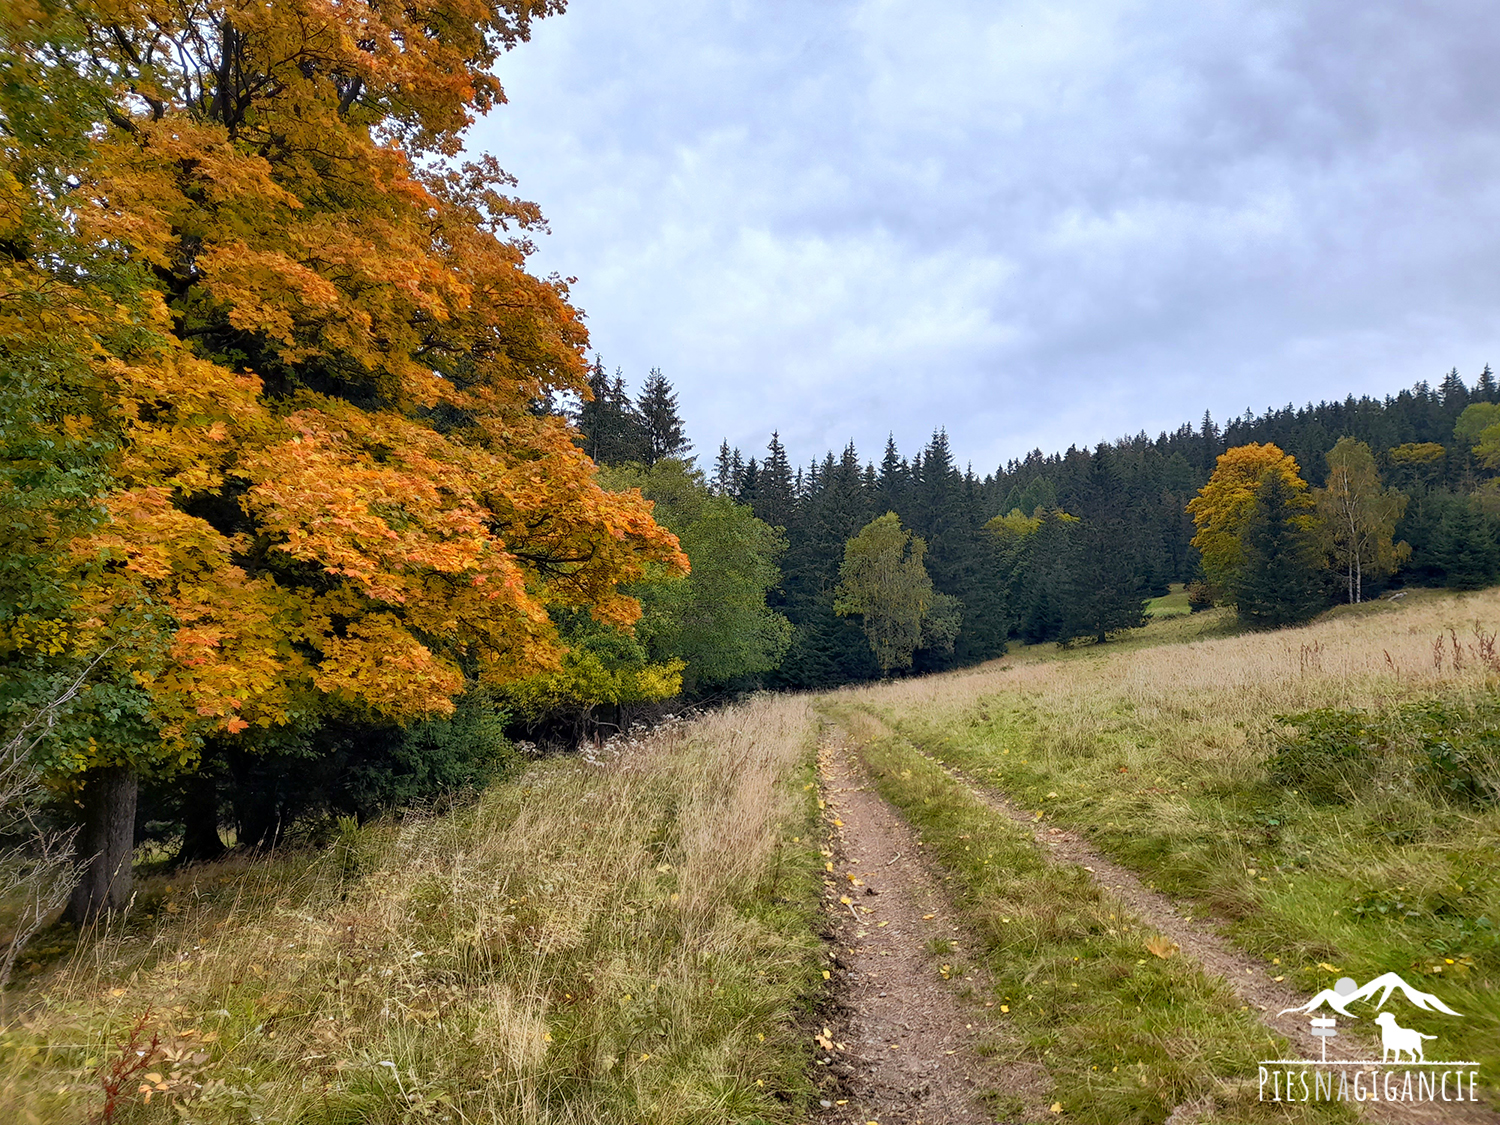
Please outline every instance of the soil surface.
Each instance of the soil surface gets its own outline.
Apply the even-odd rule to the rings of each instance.
[[[896,811],[873,792],[855,754],[829,739],[818,752],[822,789],[831,830],[832,870],[825,877],[831,936],[837,945],[836,971],[841,975],[843,1009],[830,1021],[819,1068],[824,1068],[821,1121],[833,1125],[977,1125],[997,1120],[980,1098],[983,1093],[1001,1092],[1012,1111],[1023,1104],[1027,1121],[1046,1117],[1050,1080],[1042,1067],[1014,1059],[1015,1051],[997,1037],[986,1015],[990,983],[966,952],[975,947],[942,885],[942,878],[924,861],[918,836]]]

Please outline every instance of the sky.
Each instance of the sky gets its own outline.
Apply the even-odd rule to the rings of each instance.
[[[1384,395],[1457,368],[1470,385],[1485,363],[1500,365],[1500,23],[1491,0],[1324,0],[1282,3],[1217,0],[794,0],[571,0],[567,14],[545,20],[497,68],[510,100],[471,129],[469,150],[492,152],[549,219],[531,268],[571,278],[596,351],[636,389],[652,367],[672,380],[701,463],[710,463],[721,439],[758,455],[775,429],[799,464],[854,441],[864,459],[878,460],[889,432],[908,455],[944,426],[957,459],[983,474],[1035,447],[1049,452],[1193,421],[1354,394]]]

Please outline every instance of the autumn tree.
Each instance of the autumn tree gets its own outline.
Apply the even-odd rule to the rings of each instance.
[[[1441,475],[1447,451],[1441,443],[1431,442],[1405,443],[1390,449],[1388,455],[1397,476],[1398,483],[1423,489],[1429,489],[1434,486]]]
[[[1348,602],[1362,602],[1365,579],[1385,578],[1410,551],[1408,545],[1393,542],[1394,530],[1406,507],[1407,497],[1397,490],[1382,487],[1370,447],[1352,438],[1344,437],[1326,454],[1329,471],[1326,487],[1314,490],[1316,509],[1321,519],[1321,527],[1335,570],[1344,574]]]
[[[1471,447],[1473,453],[1483,466],[1490,469],[1500,469],[1500,404],[1488,402],[1470,404],[1462,413],[1455,426],[1455,437],[1461,442]]]
[[[911,666],[914,652],[920,647],[951,645],[961,620],[961,607],[956,599],[936,592],[924,564],[926,543],[902,527],[898,515],[890,512],[873,520],[846,543],[834,605],[839,616],[859,615],[869,644],[883,673]]]
[[[1254,510],[1257,491],[1266,472],[1275,472],[1282,476],[1292,493],[1303,494],[1308,486],[1301,476],[1296,460],[1273,443],[1236,446],[1218,456],[1215,469],[1208,481],[1186,507],[1198,530],[1191,543],[1200,551],[1204,573],[1216,597],[1232,597],[1243,563],[1242,533]]]
[[[1326,605],[1323,585],[1326,573],[1322,569],[1312,513],[1313,503],[1307,493],[1290,487],[1284,474],[1268,469],[1256,491],[1254,507],[1241,534],[1242,561],[1233,595],[1239,620],[1254,628],[1275,628],[1307,621]]]
[[[585,388],[585,332],[563,284],[525,271],[538,210],[506,193],[510,182],[490,158],[455,164],[466,125],[503,99],[492,64],[560,0],[436,0],[422,4],[150,0],[126,6],[94,0],[5,5],[0,130],[8,167],[0,186],[0,318],[23,339],[8,354],[44,391],[77,401],[55,415],[63,433],[108,445],[94,524],[47,529],[46,553],[67,596],[10,645],[8,665],[37,657],[36,636],[55,637],[71,659],[107,651],[97,689],[121,696],[79,705],[109,718],[93,737],[53,739],[43,761],[54,784],[82,802],[85,873],[71,908],[78,917],[125,902],[137,777],[191,769],[204,739],[315,724],[332,713],[388,721],[447,714],[469,682],[510,683],[562,665],[566,648],[556,620],[574,610],[625,634],[640,608],[621,588],[654,566],[684,570],[686,561],[638,495],[607,493],[567,423],[538,404]],[[60,363],[47,359],[47,340],[71,342]]]

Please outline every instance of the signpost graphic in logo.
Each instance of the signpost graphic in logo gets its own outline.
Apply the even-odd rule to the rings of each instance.
[[[1396,972],[1386,972],[1362,986],[1350,977],[1341,977],[1332,987],[1318,992],[1307,1004],[1283,1010],[1280,1014],[1303,1013],[1310,1017],[1310,1034],[1320,1040],[1320,1058],[1263,1060],[1259,1066],[1260,1100],[1287,1101],[1368,1101],[1423,1102],[1476,1100],[1477,1062],[1428,1060],[1426,1044],[1438,1037],[1401,1025],[1395,1013],[1382,1010],[1395,993],[1420,1010],[1460,1016],[1436,996],[1408,985]],[[1339,1035],[1337,1016],[1318,1014],[1325,1008],[1352,1021],[1362,1018],[1349,1007],[1361,1002],[1373,1002],[1375,1025],[1381,1030],[1381,1059],[1328,1059],[1328,1042]]]

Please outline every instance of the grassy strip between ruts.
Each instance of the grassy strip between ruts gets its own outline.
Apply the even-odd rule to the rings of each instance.
[[[1256,1059],[1276,1056],[1281,1046],[1224,985],[1154,940],[1160,936],[1142,928],[1080,868],[1049,864],[1038,852],[1030,833],[988,808],[906,740],[849,707],[828,702],[827,710],[860,744],[860,752],[881,791],[920,832],[926,854],[942,868],[957,905],[978,938],[996,991],[991,1015],[1005,1038],[1017,1042],[1053,1076],[1056,1099],[1069,1119],[1111,1125],[1159,1121],[1176,1106],[1213,1096],[1215,1122],[1264,1121],[1266,1107],[1257,1100]],[[1278,1106],[1283,1121],[1349,1121],[1342,1106]],[[1000,1090],[993,1100],[998,1116],[1016,1112]]]
[[[817,908],[820,886],[813,736],[804,700],[770,697],[732,708],[631,746],[598,766],[573,758],[541,762],[453,815],[353,828],[328,852],[249,865],[201,867],[145,889],[165,900],[153,923],[131,923],[85,939],[73,957],[39,973],[8,997],[13,1018],[0,1034],[0,1120],[55,1125],[102,1115],[110,1088],[119,1094],[112,1121],[213,1123],[261,1120],[323,1125],[360,1122],[695,1123],[802,1121],[812,1092],[809,1024],[826,977]]]

